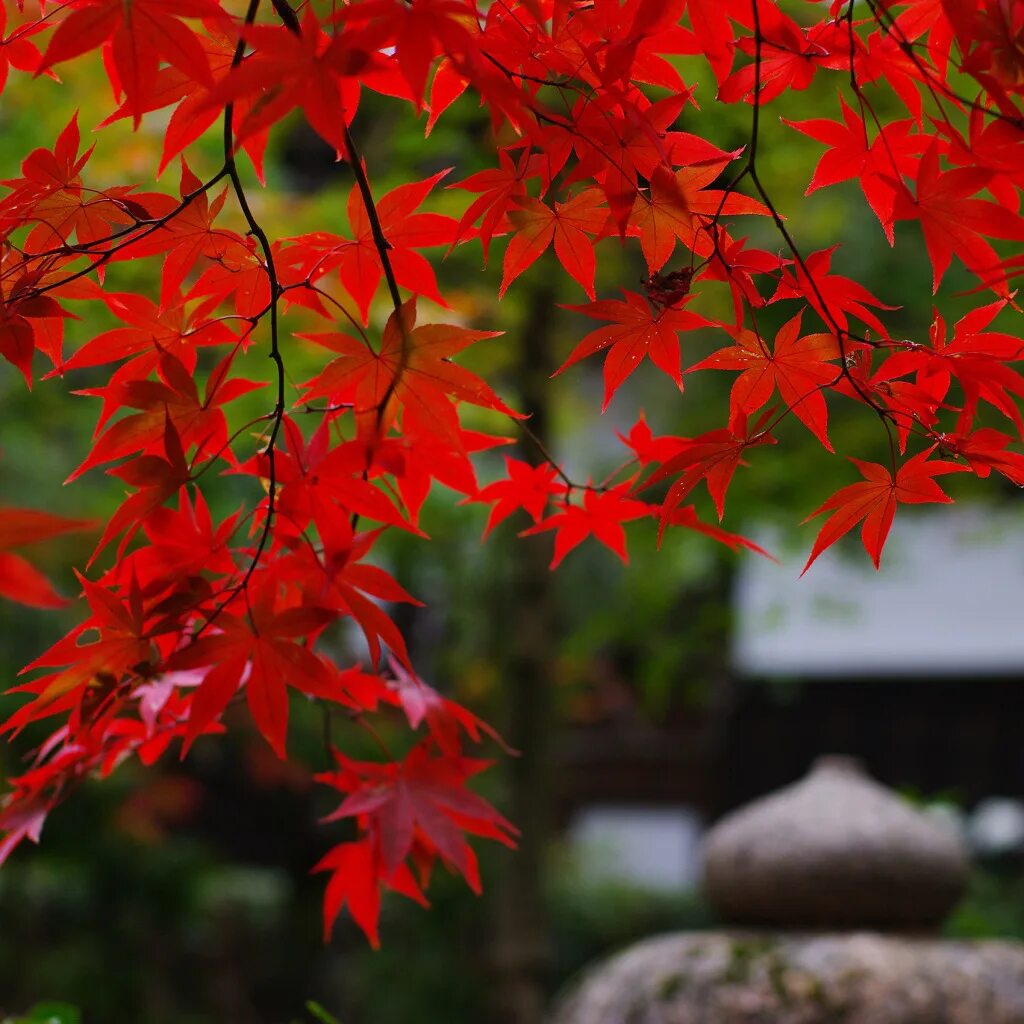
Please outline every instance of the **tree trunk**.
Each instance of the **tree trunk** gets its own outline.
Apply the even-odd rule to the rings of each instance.
[[[496,630],[502,635],[503,727],[506,739],[519,755],[505,760],[506,805],[510,818],[522,830],[517,850],[502,857],[495,892],[491,959],[495,977],[493,1019],[501,1024],[540,1024],[544,1010],[544,977],[550,956],[544,895],[544,863],[550,837],[554,782],[551,771],[552,669],[557,651],[557,625],[549,568],[550,537],[517,538],[505,607],[508,613]],[[553,371],[551,327],[555,307],[553,289],[543,284],[536,289],[520,337],[515,371],[521,411],[532,414],[527,426],[545,448],[549,448],[550,375]],[[521,446],[525,459],[534,463],[545,461],[541,448],[526,436]]]

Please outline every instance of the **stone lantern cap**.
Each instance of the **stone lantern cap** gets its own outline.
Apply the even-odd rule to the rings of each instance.
[[[964,892],[969,866],[964,842],[951,826],[935,820],[868,777],[856,759],[829,755],[816,761],[807,777],[728,815],[710,831],[705,846],[705,884],[711,903],[726,920],[743,925],[840,930],[858,928],[914,930],[936,927]]]

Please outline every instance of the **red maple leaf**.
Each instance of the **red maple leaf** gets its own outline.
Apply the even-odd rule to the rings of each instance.
[[[60,607],[68,602],[54,590],[47,578],[22,557],[11,552],[10,548],[45,540],[68,533],[91,529],[94,524],[88,521],[68,519],[45,511],[22,508],[0,507],[0,596],[19,603],[37,607]]]
[[[27,72],[35,72],[39,64],[40,54],[35,44],[30,41],[29,36],[41,30],[44,26],[42,21],[19,27],[8,34],[8,12],[7,5],[0,5],[0,39],[4,40],[0,48],[0,93],[6,85],[10,67]]]
[[[948,60],[953,39],[953,29],[943,10],[944,0],[908,0],[895,20],[900,37],[912,42],[927,34],[928,53],[936,70],[942,77],[946,77]]]
[[[724,514],[725,496],[736,469],[744,463],[743,456],[748,448],[765,444],[776,444],[775,439],[763,429],[774,411],[769,408],[750,429],[742,418],[731,427],[716,429],[691,439],[679,438],[681,449],[660,466],[642,485],[646,488],[679,473],[669,488],[660,510],[662,534],[676,508],[701,480],[705,480],[720,520]]]
[[[891,527],[898,504],[951,503],[952,499],[944,493],[934,479],[937,475],[964,471],[968,468],[960,464],[939,460],[927,461],[934,447],[911,458],[898,469],[895,479],[886,467],[857,459],[851,459],[864,477],[864,481],[843,487],[804,520],[806,522],[827,511],[833,512],[822,526],[801,575],[806,572],[820,554],[859,523],[863,522],[861,534],[863,544],[877,570],[880,566],[882,550]]]
[[[939,377],[920,379],[916,382],[898,379],[910,371],[892,362],[894,353],[883,353],[884,357],[876,367],[871,366],[876,348],[868,344],[850,341],[846,355],[846,371],[833,387],[836,391],[856,401],[872,401],[887,409],[896,430],[901,454],[905,452],[911,430],[917,425],[928,427],[935,423],[939,409],[948,389],[948,378],[945,382]]]
[[[710,321],[697,314],[678,308],[692,299],[692,295],[686,296],[674,305],[656,308],[638,293],[623,290],[624,300],[603,300],[584,305],[564,307],[598,319],[610,321],[614,325],[598,328],[581,340],[554,375],[561,374],[569,367],[595,353],[607,350],[604,365],[605,390],[602,411],[606,409],[616,390],[640,363],[645,355],[683,391],[681,367],[679,332],[693,330],[712,325]]]
[[[749,4],[742,0],[687,0],[686,9],[694,33],[711,67],[717,81],[722,83],[728,75],[734,60],[736,34],[732,20],[748,24],[750,20]]]
[[[467,0],[418,0],[414,6],[395,0],[364,0],[364,2],[346,7],[333,16],[333,20],[348,25],[374,22],[388,25],[393,49],[393,58],[409,89],[417,110],[421,109],[427,78],[438,54],[463,54],[478,45],[468,29],[471,24],[475,27],[477,12],[475,5]]]
[[[0,294],[0,354],[21,372],[28,386],[32,387],[32,360],[37,347],[43,347],[47,334],[46,324],[71,316],[49,295],[34,295],[28,290],[24,297],[13,294],[6,299]],[[53,356],[59,357],[59,333],[56,348],[49,346]]]
[[[616,93],[601,94],[580,102],[573,144],[579,160],[572,176],[573,180],[585,180],[588,175],[598,181],[606,196],[612,218],[620,231],[624,230],[636,198],[638,180],[649,177],[659,165],[669,162],[677,166],[727,162],[739,155],[739,151],[727,152],[695,134],[671,130],[687,100],[687,95],[677,90],[674,94],[645,107],[642,111],[622,110]]]
[[[409,661],[403,634],[378,602],[422,604],[402,587],[383,569],[364,560],[380,533],[380,528],[355,534],[348,520],[339,520],[340,529],[335,533],[322,536],[323,552],[317,552],[303,539],[295,542],[293,551],[279,558],[274,573],[283,582],[291,583],[304,602],[330,610],[335,615],[349,615],[364,633],[371,663],[377,665],[381,656],[381,643],[385,644],[404,664]]]
[[[979,401],[986,401],[1015,423],[1020,433],[1024,434],[1024,422],[1017,401],[1024,396],[1024,377],[1010,365],[1024,358],[1024,340],[1014,334],[984,330],[1007,304],[1003,299],[973,310],[956,322],[951,339],[944,318],[936,312],[930,330],[930,346],[909,344],[889,356],[884,365],[891,377],[916,371],[918,385],[936,396],[938,402],[947,396],[952,379],[959,383],[964,395],[964,404],[958,419],[957,431],[964,432],[974,420]]]
[[[848,331],[848,313],[866,324],[884,338],[889,335],[886,328],[869,307],[890,310],[898,308],[881,302],[860,283],[842,275],[830,273],[831,259],[838,246],[808,254],[802,264],[794,260],[789,267],[784,268],[777,288],[770,302],[791,298],[804,298],[831,330]]]
[[[191,477],[191,468],[186,460],[180,437],[169,415],[165,415],[162,439],[164,455],[148,451],[107,472],[140,489],[127,496],[110,518],[90,559],[90,565],[114,537],[126,530],[121,548],[131,539],[151,512],[163,505],[165,501],[180,490]]]
[[[57,672],[47,674],[15,689],[34,694],[34,699],[22,707],[3,724],[3,731],[15,733],[28,723],[49,715],[79,707],[94,682],[99,689],[106,690],[119,685],[124,677],[130,676],[150,665],[154,652],[153,644],[146,634],[146,619],[137,580],[126,595],[119,595],[78,575],[92,614],[86,620],[23,669],[21,674],[40,668],[59,667]],[[97,639],[83,643],[83,635],[98,633]]]
[[[1017,451],[1008,450],[1015,439],[993,428],[983,427],[966,434],[944,433],[939,437],[939,445],[942,451],[965,458],[972,472],[982,478],[987,478],[993,469],[1000,473],[1018,487],[1024,487],[1024,455]]]
[[[699,277],[700,281],[709,280],[725,281],[729,286],[733,302],[734,323],[742,325],[746,306],[756,309],[766,304],[766,300],[761,294],[755,280],[758,275],[774,274],[785,265],[781,256],[764,250],[748,247],[746,238],[735,240],[723,236]]]
[[[198,138],[222,116],[222,109],[207,104],[209,90],[179,68],[169,65],[160,68],[156,81],[149,93],[145,106],[146,112],[177,104],[167,124],[162,155],[156,173],[158,178],[173,158]],[[206,33],[197,38],[207,57],[213,82],[223,80],[233,67],[238,42],[237,35],[229,23],[204,22]],[[248,135],[241,145],[249,156],[259,178],[263,182],[263,157],[267,139],[267,131]],[[258,97],[248,96],[234,100],[233,118],[240,122],[248,116]],[[133,105],[127,99],[101,123],[101,127],[134,114]]]
[[[373,948],[379,948],[380,884],[413,899],[423,906],[428,906],[407,864],[402,863],[389,875],[382,875],[379,854],[369,840],[338,844],[313,867],[312,872],[331,871],[325,892],[323,907],[323,935],[325,943],[330,940],[335,920],[346,904],[353,919],[362,930]]]
[[[869,145],[866,127],[860,116],[840,95],[843,123],[827,119],[785,122],[802,133],[830,147],[822,156],[806,191],[808,195],[820,188],[857,178],[866,199],[882,225],[891,244],[893,239],[893,213],[897,192],[892,177],[916,172],[917,161],[926,145],[923,136],[910,134],[915,122],[908,119],[883,124]]]
[[[938,145],[933,142],[925,152],[919,164],[915,196],[900,184],[894,210],[895,220],[916,219],[920,221],[933,272],[933,293],[937,290],[954,254],[974,273],[1000,294],[1006,294],[1006,285],[995,250],[984,237],[1024,241],[1024,220],[1015,212],[991,201],[971,197],[987,185],[992,173],[986,169],[965,167],[942,171],[939,164]]]
[[[105,388],[82,390],[82,394],[102,395],[109,409],[130,408],[142,410],[117,420],[100,433],[107,416],[101,416],[90,453],[68,479],[73,480],[91,468],[159,445],[165,434],[165,423],[170,421],[183,447],[197,446],[197,456],[222,453],[230,459],[226,446],[228,434],[226,418],[222,406],[266,384],[226,376],[235,355],[231,352],[221,361],[207,380],[204,395],[200,396],[196,381],[174,354],[166,353],[160,356],[158,364],[161,380],[136,379],[123,371],[135,369],[131,363]]]
[[[393,875],[417,843],[458,870],[475,891],[480,891],[476,859],[463,833],[487,836],[512,847],[517,830],[483,799],[465,788],[467,780],[488,766],[489,762],[454,756],[435,756],[432,743],[423,740],[401,762],[385,764],[353,761],[335,752],[341,771],[317,778],[351,794],[324,821],[356,817],[370,833],[381,854],[384,875]]]
[[[552,498],[565,492],[565,485],[560,482],[555,468],[548,462],[532,465],[505,455],[506,479],[495,481],[482,488],[465,501],[493,504],[483,534],[484,540],[495,527],[519,509],[525,510],[537,524],[541,521],[545,509]]]
[[[730,397],[730,419],[734,432],[768,402],[777,388],[785,404],[815,435],[827,450],[833,450],[827,435],[827,407],[821,390],[839,380],[840,370],[832,361],[839,358],[838,342],[832,334],[816,334],[800,337],[801,310],[778,331],[773,350],[755,333],[745,328],[729,328],[737,344],[719,350],[690,368],[687,372],[709,369],[742,371],[733,385]]]
[[[425,721],[430,734],[442,752],[452,756],[459,756],[463,733],[478,744],[484,735],[495,741],[507,752],[511,752],[498,732],[472,712],[444,696],[393,658],[388,658],[392,677],[386,684],[396,697],[407,717],[410,727],[416,731]]]
[[[183,752],[222,714],[229,701],[242,688],[254,723],[276,754],[284,760],[289,712],[287,690],[289,686],[322,699],[340,701],[343,697],[334,685],[334,677],[310,647],[296,640],[316,636],[333,616],[329,610],[315,605],[281,606],[274,580],[250,582],[244,614],[221,611],[216,620],[216,628],[174,653],[166,664],[171,671],[206,668],[201,682],[194,690]]]
[[[515,439],[459,428],[462,444],[461,448],[452,448],[431,431],[418,428],[415,417],[410,417],[408,432],[403,428],[404,438],[391,437],[383,444],[375,446],[373,455],[374,471],[392,473],[410,519],[414,524],[434,482],[438,482],[462,494],[471,495],[478,490],[476,474],[470,454],[513,443]]]
[[[0,867],[4,863],[16,847],[24,838],[38,845],[43,827],[50,807],[44,802],[12,802],[0,808],[0,834],[4,835],[0,843]],[[19,780],[11,779],[12,784]]]
[[[46,252],[74,238],[80,245],[89,247],[98,245],[130,230],[137,218],[166,213],[174,202],[159,194],[135,195],[132,186],[116,186],[103,190],[86,188],[80,174],[92,154],[92,148],[79,155],[80,137],[76,113],[61,132],[52,150],[37,148],[24,159],[21,167],[22,177],[2,182],[13,191],[4,201],[4,214],[10,225],[34,223],[22,247],[29,252]]]
[[[215,525],[202,492],[197,490],[193,501],[186,489],[179,490],[177,509],[159,507],[148,516],[142,527],[150,545],[137,548],[122,559],[117,569],[134,574],[141,579],[159,581],[155,587],[194,583],[208,573],[226,576],[232,574],[236,567],[231,554],[230,542],[238,523],[239,513],[232,515]]]
[[[240,339],[223,320],[210,320],[207,307],[200,305],[187,310],[179,301],[162,309],[142,294],[103,292],[100,296],[110,311],[126,325],[102,332],[90,339],[47,376],[130,358],[131,362],[118,370],[118,381],[143,379],[158,366],[163,355],[171,355],[191,374],[196,369],[199,350],[203,347],[238,343]]]
[[[353,442],[351,446],[342,445],[332,448],[330,444],[330,423],[325,420],[306,442],[300,430],[291,417],[285,416],[281,424],[286,445],[274,453],[274,476],[277,487],[277,508],[283,520],[277,527],[284,536],[299,537],[312,521],[322,538],[328,539],[333,548],[339,549],[352,542],[351,515],[355,515],[408,530],[415,530],[383,491],[368,479],[365,447]],[[239,472],[256,474],[269,486],[270,474],[270,455],[262,451],[239,468]]]
[[[555,503],[559,510],[523,532],[519,536],[527,536],[550,530],[556,530],[554,550],[550,568],[555,569],[569,552],[589,536],[593,536],[618,556],[624,563],[628,562],[625,533],[622,523],[650,516],[654,511],[653,507],[630,496],[632,483],[628,481],[604,491],[589,486],[584,492],[582,504],[572,504],[567,501]]]
[[[718,98],[721,102],[732,103],[744,98],[754,102],[755,75],[759,75],[758,103],[765,104],[787,91],[801,91],[810,85],[819,66],[841,67],[843,61],[849,62],[849,43],[835,38],[834,26],[827,21],[805,29],[779,9],[778,5],[757,0],[759,11],[759,36],[743,36],[737,45],[744,52],[759,59],[736,70],[720,85]]]
[[[137,126],[148,105],[162,59],[178,68],[192,79],[204,85],[212,84],[209,66],[203,49],[194,32],[182,23],[181,18],[228,19],[218,0],[83,0],[57,25],[36,74],[109,42],[112,58],[112,72],[116,74],[116,84],[123,90]]]
[[[911,114],[918,125],[922,122],[923,106],[920,86],[927,81],[927,69],[917,57],[905,49],[906,41],[892,32],[880,28],[867,37],[866,43],[858,38],[853,47],[852,59],[853,73],[861,84],[884,82],[900,100]],[[850,67],[851,59],[849,43],[846,52],[846,66]]]
[[[243,36],[255,51],[212,88],[197,112],[218,108],[241,99],[250,100],[249,111],[233,126],[236,145],[265,130],[298,106],[311,127],[341,155],[346,152],[345,127],[355,115],[360,90],[358,76],[377,66],[377,40],[364,33],[326,34],[311,7],[307,7],[298,34],[283,26],[247,26]]]
[[[638,193],[629,222],[640,236],[643,253],[652,274],[660,270],[672,255],[677,240],[700,257],[708,257],[715,249],[710,231],[717,218],[741,214],[769,215],[769,210],[761,202],[734,191],[705,188],[721,174],[723,164],[718,162],[702,166],[686,167],[674,172],[664,167],[659,167],[652,173],[648,191]]]
[[[461,447],[457,414],[451,398],[518,417],[483,380],[451,361],[449,357],[481,340],[497,336],[501,332],[478,331],[451,325],[428,324],[416,327],[416,298],[404,302],[400,314],[392,313],[385,328],[380,349],[377,353],[365,342],[340,333],[300,335],[340,354],[319,374],[305,384],[304,400],[333,396],[352,403],[362,435],[383,436],[401,406],[431,431]]]
[[[587,189],[563,203],[557,202],[550,206],[530,196],[512,196],[513,205],[506,216],[517,231],[510,239],[504,255],[503,274],[498,296],[503,295],[511,283],[532,264],[553,242],[555,254],[565,269],[593,300],[596,262],[592,237],[601,230],[607,219],[604,193],[596,189]]]
[[[453,63],[448,57],[444,57],[438,65],[431,83],[429,101],[427,105],[429,112],[424,134],[429,137],[439,118],[465,91],[469,84],[468,80],[455,70]]]
[[[457,183],[446,187],[464,189],[479,195],[466,209],[458,224],[455,240],[461,241],[468,236],[469,227],[481,220],[477,233],[482,245],[485,263],[487,259],[491,240],[496,233],[503,233],[511,226],[507,215],[519,198],[525,197],[524,178],[529,177],[539,158],[525,152],[516,163],[503,149],[498,155],[499,167],[481,171]]]
[[[725,530],[713,524],[706,523],[700,520],[693,505],[677,506],[666,518],[664,525],[682,527],[703,534],[734,551],[745,549],[776,561],[771,555],[757,544],[742,536]]]
[[[234,232],[212,226],[223,205],[228,191],[224,188],[211,202],[201,183],[183,158],[181,164],[180,193],[183,201],[191,195],[191,201],[178,214],[138,241],[125,246],[118,254],[118,259],[134,259],[164,253],[160,299],[161,310],[167,308],[179,294],[186,276],[201,258],[212,261],[222,261],[232,249],[243,253],[246,248],[244,241]]]
[[[232,296],[235,313],[240,317],[256,320],[271,307],[271,293],[266,260],[253,239],[248,237],[243,245],[229,244],[215,262],[209,264],[186,295],[186,300],[204,296],[214,305]],[[298,301],[296,296],[309,293],[304,289],[286,292],[283,302]],[[274,259],[281,262],[281,242],[275,242],[271,250]],[[290,269],[281,265],[279,283],[283,286],[293,281],[283,279]]]
[[[458,225],[454,219],[440,214],[415,212],[436,184],[450,172],[446,169],[422,181],[399,186],[375,201],[375,208],[382,232],[388,243],[388,258],[398,284],[443,306],[448,306],[439,293],[435,273],[429,262],[416,249],[437,246],[445,246],[455,241]],[[325,233],[301,236],[294,241],[304,254],[302,273],[318,277],[337,267],[342,284],[358,305],[364,325],[368,323],[370,305],[384,275],[376,238],[358,185],[353,185],[349,194],[347,209],[353,239]]]
[[[993,96],[1010,116],[1019,113],[1006,94],[1022,92],[1021,82],[1024,77],[1024,56],[1021,51],[1024,40],[1024,15],[1018,5],[1001,0],[942,0],[942,7],[954,30],[957,42],[963,55],[963,70],[974,76]]]
[[[646,421],[643,411],[626,436],[618,433],[619,439],[633,452],[640,466],[645,467],[655,463],[664,463],[688,446],[689,439],[670,436],[655,437]]]

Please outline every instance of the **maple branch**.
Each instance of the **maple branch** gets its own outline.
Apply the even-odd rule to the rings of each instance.
[[[366,720],[365,715],[360,711],[354,711],[348,716],[350,721],[365,731],[378,747],[387,760],[394,762],[398,761],[386,742],[379,732],[370,722]]]
[[[297,284],[288,286],[283,290],[287,291],[291,288],[304,287],[332,303],[346,318],[359,335],[365,344],[370,348],[370,341],[364,328],[348,309],[332,295],[309,280],[308,275],[306,280]]]
[[[272,6],[285,26],[290,31],[297,35],[301,34],[301,25],[295,12],[291,7],[287,0],[271,0]]]
[[[860,120],[863,133],[863,144],[866,151],[870,148],[865,112],[865,105],[870,109],[876,128],[881,129],[877,116],[873,108],[867,103],[857,78],[855,61],[856,53],[853,13],[854,9],[854,0],[849,0],[845,16],[848,36],[848,68],[850,85],[860,109]],[[895,164],[895,159],[886,140],[883,140],[898,178],[900,169]]]
[[[487,51],[481,51],[481,55],[510,79],[514,78],[540,85],[557,89],[568,88],[587,99],[592,95],[592,91],[585,91],[579,86],[573,84],[569,78],[558,80],[547,79],[517,71],[513,71]]]
[[[583,489],[572,481],[555,459],[539,436],[528,426],[525,420],[518,420],[517,424],[538,450],[543,459],[548,462],[570,490]]]
[[[352,167],[371,229],[372,238],[380,260],[393,306],[393,314],[401,342],[399,362],[377,406],[375,435],[379,441],[385,412],[403,374],[408,361],[411,345],[402,315],[402,302],[389,253],[391,246],[384,233],[361,156],[356,146],[347,123],[342,123],[347,155]],[[367,444],[366,457],[362,478],[367,481],[374,456],[372,447]],[[360,518],[359,512],[353,512],[350,521],[350,527],[355,532]]]
[[[486,51],[482,51],[482,56],[500,70],[509,80],[518,79],[556,88],[567,109],[568,122],[553,112],[542,110],[534,97],[527,96],[530,111],[540,124],[549,124],[562,130],[585,144],[592,144],[592,139],[572,123],[572,114],[563,90],[569,90],[576,93],[582,100],[591,100],[596,90],[575,85],[569,78],[561,82],[551,81],[513,71]],[[616,141],[625,149],[627,144],[608,111],[598,104],[598,114],[605,122]],[[602,149],[600,153],[601,157],[627,179],[634,177],[633,172],[609,152]],[[640,188],[634,183],[634,190],[637,196],[643,196]],[[582,5],[579,10],[587,9]]]
[[[762,47],[763,41],[758,0],[751,0],[754,32],[754,69],[751,138],[746,170],[794,259],[808,282],[837,341],[840,359],[839,377],[845,376],[866,405],[874,411],[881,421],[887,436],[895,475],[895,442],[889,411],[869,395],[854,378],[849,368],[847,351],[844,339],[854,337],[848,329],[841,327],[770,196],[759,177],[756,163],[761,101],[761,87]]]
[[[635,456],[622,462],[610,471],[593,489],[598,492],[603,492],[611,488],[613,481],[618,475],[635,466],[639,465],[639,458]]]
[[[894,39],[900,49],[917,68],[925,85],[936,101],[946,123],[950,123],[935,93],[936,88],[953,102],[977,111],[994,119],[1003,121],[1019,129],[1024,129],[1024,115],[1014,117],[959,94],[943,81],[935,77],[931,69],[916,55],[913,43],[903,34],[902,30],[890,13],[887,21],[885,17],[886,12],[877,4],[876,0],[866,0],[869,9],[876,23],[884,34]],[[963,71],[962,65],[958,65],[958,70]]]
[[[374,245],[379,257],[393,307],[396,325],[401,337],[401,355],[399,364],[380,401],[378,408],[378,430],[385,410],[393,394],[405,367],[410,349],[409,340],[402,319],[402,300],[390,257],[391,244],[385,236],[361,155],[352,136],[348,123],[343,120],[342,127],[347,157],[351,165],[370,226]],[[272,0],[272,4],[289,30],[297,34],[300,30],[299,22],[286,0]],[[368,448],[364,480],[368,477],[372,454]],[[352,519],[353,530],[358,522],[359,516],[354,512]]]
[[[352,137],[349,127],[345,123],[343,130],[347,156],[351,165],[370,225],[372,237],[379,257],[398,323],[400,327],[402,301],[389,254],[391,246],[386,237],[378,214],[361,156]],[[387,395],[381,406],[386,405]],[[405,340],[403,331],[403,349]]]
[[[339,403],[327,406],[323,406],[319,407],[310,405],[308,403],[303,405],[301,412],[308,414],[330,414],[354,409],[354,403]]]
[[[230,102],[224,107],[223,132],[224,169],[231,182],[240,209],[252,235],[257,239],[263,252],[270,290],[269,318],[270,322],[270,350],[267,356],[275,363],[276,379],[276,401],[271,415],[272,423],[264,449],[268,464],[268,492],[266,512],[262,530],[245,572],[241,579],[192,635],[194,639],[207,629],[236,595],[244,591],[256,570],[270,540],[276,511],[277,487],[276,443],[283,421],[285,409],[286,373],[279,343],[279,300],[282,293],[270,239],[252,211],[238,170],[234,149],[233,119],[234,103]],[[251,0],[244,20],[246,27],[254,23],[261,0]],[[241,37],[236,46],[231,67],[238,68],[244,56],[246,41]]]
[[[751,135],[746,171],[770,214],[789,251],[807,278],[839,343],[840,355],[845,363],[843,336],[849,332],[841,328],[807,266],[773,201],[759,178],[756,161],[758,148],[761,101],[762,36],[758,0],[752,0],[755,45]]]
[[[196,471],[195,466],[195,459],[200,456],[198,451],[189,466],[189,481],[195,483],[211,466],[215,464],[241,434],[258,423],[271,419],[274,415],[274,411],[254,418],[245,423],[234,431],[220,447]]]
[[[95,240],[92,244],[98,244],[119,238],[134,231],[142,224],[147,225],[145,230],[124,240],[110,249],[103,251],[95,262],[47,285],[28,289],[28,295],[41,295],[87,276],[103,266],[118,252],[156,232],[185,210],[188,206],[230,173],[226,165],[206,182],[182,197],[174,209],[159,218],[147,220],[137,220],[136,224],[104,239]],[[63,247],[34,254],[22,254],[26,261],[64,255],[71,249],[71,255],[93,255],[89,249],[67,242]],[[24,268],[13,267],[6,273],[14,273]]]
[[[347,157],[351,165],[370,225],[372,237],[381,263],[394,310],[396,325],[400,333],[402,345],[400,363],[378,406],[378,431],[385,410],[402,374],[409,352],[409,340],[402,321],[402,300],[389,255],[391,246],[385,236],[362,160],[347,123],[343,121],[343,131]],[[270,515],[273,510],[274,484],[274,469],[272,443],[283,416],[284,386],[284,367],[277,354],[279,377],[279,402],[280,416],[275,423],[269,448],[270,462],[270,496],[268,506],[268,517],[257,553],[257,559],[262,551],[270,528]],[[295,35],[301,34],[301,26],[295,13],[286,0],[271,0],[272,5],[287,29]],[[268,270],[271,274],[272,294],[276,296],[278,289],[268,245],[264,247],[268,257]],[[271,311],[272,325],[272,357],[276,352],[276,308]],[[363,480],[368,479],[372,453],[368,446],[366,466],[363,471]],[[355,531],[360,517],[355,511],[351,517],[351,528]],[[249,13],[253,18],[260,0],[252,0]],[[253,562],[242,586],[256,567]],[[347,310],[342,310],[351,322],[355,322]],[[360,326],[360,333],[365,341],[366,335]],[[255,223],[247,215],[251,228]],[[254,228],[253,233],[260,237],[260,233]],[[239,201],[244,204],[244,192]],[[307,279],[307,285],[312,288],[312,284]],[[226,134],[230,126],[226,122]],[[227,116],[230,106],[225,111]]]
[[[56,15],[62,13],[67,8],[71,6],[74,0],[64,0],[66,1],[53,8],[42,15],[36,21],[25,25],[3,40],[4,45],[9,45],[24,36],[34,32],[38,26],[44,25],[45,23]]]

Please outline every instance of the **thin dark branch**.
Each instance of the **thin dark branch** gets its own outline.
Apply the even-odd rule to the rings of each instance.
[[[237,594],[244,591],[256,570],[271,538],[276,510],[277,494],[277,474],[276,443],[283,422],[285,407],[286,375],[279,343],[279,302],[281,291],[271,241],[251,209],[238,169],[235,157],[233,123],[234,103],[225,106],[223,124],[223,147],[226,172],[230,180],[241,211],[251,233],[258,241],[263,252],[270,290],[269,322],[270,326],[270,349],[268,356],[274,362],[276,371],[276,397],[269,434],[264,448],[268,464],[268,492],[266,512],[261,533],[244,575],[206,620],[194,635],[198,635],[210,625]],[[254,24],[261,0],[251,0],[243,23],[247,26]],[[244,37],[238,41],[232,62],[233,69],[241,63],[245,49]]]
[[[274,9],[287,29],[297,35],[301,34],[301,26],[298,18],[295,12],[291,7],[287,0],[270,0]]]
[[[191,192],[187,193],[173,209],[161,217],[150,221],[139,221],[137,225],[145,223],[148,227],[138,234],[132,235],[110,249],[99,254],[99,258],[85,267],[47,285],[28,290],[25,295],[41,295],[88,275],[105,265],[115,255],[123,249],[147,237],[163,227],[182,212],[197,198],[229,174],[228,167],[223,167],[217,174]],[[64,250],[37,254],[26,254],[26,260],[60,255],[68,250],[66,246]],[[81,251],[74,255],[92,255],[92,253]],[[110,240],[121,237],[124,233],[110,236]]]
[[[352,166],[356,181],[369,221],[374,242],[381,264],[396,316],[400,319],[402,301],[389,254],[391,246],[386,237],[378,214],[361,156],[355,144],[347,124],[343,128],[347,156]]]

